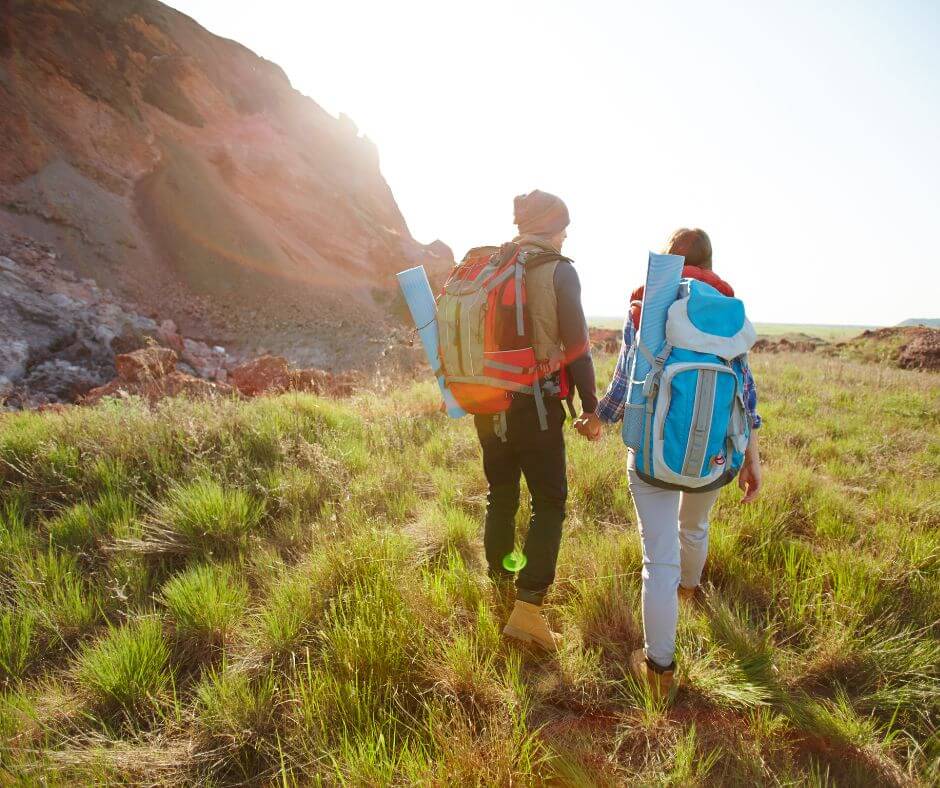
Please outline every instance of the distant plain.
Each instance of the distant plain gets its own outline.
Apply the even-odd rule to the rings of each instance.
[[[831,342],[842,341],[856,336],[868,329],[879,328],[877,326],[818,324],[780,323],[755,322],[755,327],[759,335],[769,337],[777,337],[803,335],[814,337]],[[615,316],[589,316],[588,321],[591,327],[610,329],[618,329],[622,327],[624,318]]]

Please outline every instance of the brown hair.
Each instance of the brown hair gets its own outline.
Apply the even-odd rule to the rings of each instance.
[[[685,256],[685,264],[708,270],[712,270],[712,245],[709,237],[704,230],[697,228],[680,228],[671,235],[667,244],[666,253]]]

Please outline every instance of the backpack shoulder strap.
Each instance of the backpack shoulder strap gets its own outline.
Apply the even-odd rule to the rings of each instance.
[[[547,251],[540,251],[527,254],[523,262],[527,270],[531,270],[540,266],[551,263],[560,262],[575,263],[572,259],[566,257],[558,253]]]
[[[521,248],[519,244],[512,242],[507,242],[494,251],[498,252],[499,256],[498,263],[500,267],[510,261],[517,253]]]

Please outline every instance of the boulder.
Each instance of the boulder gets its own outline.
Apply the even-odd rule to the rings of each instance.
[[[119,355],[114,358],[119,380],[126,382],[144,382],[163,377],[176,370],[177,355],[172,349],[154,346]]]
[[[241,393],[247,396],[256,396],[263,393],[280,393],[291,388],[291,374],[288,363],[284,357],[266,355],[237,366],[230,371],[228,376],[233,386]]]
[[[137,396],[142,397],[152,404],[166,397],[204,398],[214,396],[231,396],[234,390],[229,386],[200,379],[178,371],[173,371],[163,376],[137,382],[117,380],[92,390],[81,400],[81,404],[93,405],[108,397]]]
[[[30,356],[30,347],[26,340],[5,339],[0,341],[0,375],[10,381],[19,379],[25,372],[27,362]]]

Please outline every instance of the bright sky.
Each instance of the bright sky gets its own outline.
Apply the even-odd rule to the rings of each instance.
[[[933,0],[738,2],[622,2],[538,0],[478,0],[472,3],[371,0],[315,3],[275,0],[169,0],[214,33],[235,39],[283,67],[295,87],[332,113],[346,112],[379,147],[382,170],[415,237],[426,242],[441,237],[460,256],[468,247],[512,237],[512,196],[538,187],[564,197],[573,216],[565,252],[576,260],[588,314],[622,315],[627,292],[643,280],[647,249],[659,250],[672,228],[701,225],[712,236],[716,271],[733,284],[755,321],[890,325],[908,317],[940,317],[940,3]]]

